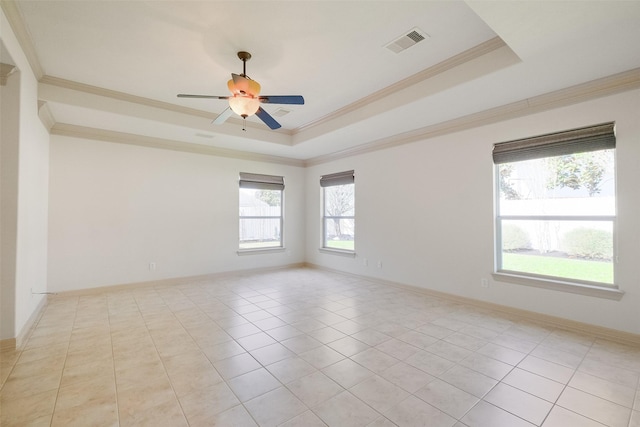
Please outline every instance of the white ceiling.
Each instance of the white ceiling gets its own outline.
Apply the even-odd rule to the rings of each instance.
[[[174,141],[183,145],[195,144],[301,160],[317,159],[346,150],[396,138],[466,116],[640,67],[640,1],[623,1],[361,1],[11,1],[20,13],[6,13],[13,24],[26,28],[35,59],[42,71],[39,99],[46,102],[58,127],[72,125]],[[244,132],[239,117],[217,127],[210,123],[227,106],[225,100],[177,99],[176,93],[227,95],[226,83],[232,72],[240,73],[243,67],[235,52],[246,49],[254,56],[247,64],[247,74],[261,84],[263,95],[304,95],[305,106],[283,106],[292,112],[277,119],[284,127],[273,132],[253,116]],[[385,49],[385,45],[416,27],[427,33],[429,38],[398,54]],[[270,113],[277,111],[278,105],[263,106]]]

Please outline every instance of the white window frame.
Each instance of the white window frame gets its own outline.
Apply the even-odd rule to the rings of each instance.
[[[350,170],[321,176],[320,180],[320,184],[322,191],[322,199],[321,203],[322,213],[322,225],[321,246],[320,251],[327,253],[336,254],[355,257],[355,178],[354,171]],[[354,215],[350,215],[330,216],[326,215],[326,189],[329,187],[339,186],[340,185],[354,185],[354,198],[353,202],[354,208]],[[340,220],[344,219],[349,220],[353,220],[354,224],[354,249],[342,249],[328,246],[327,241],[327,221],[336,219]]]
[[[284,177],[280,176],[258,174],[241,172],[239,182],[239,197],[243,188],[262,190],[273,190],[280,191],[280,215],[243,215],[239,213],[239,220],[238,224],[240,228],[240,222],[244,219],[279,219],[280,238],[279,245],[270,246],[262,248],[241,248],[242,241],[240,239],[240,229],[238,233],[238,255],[272,252],[280,252],[285,250],[284,241],[284,204],[285,192]],[[238,204],[240,211],[240,204]]]
[[[500,215],[500,184],[499,165],[528,159],[553,157],[559,155],[607,149],[615,149],[615,123],[604,124],[497,144],[494,145],[494,180],[495,222],[494,245],[495,249],[494,278],[499,281],[514,283],[613,299],[620,299],[623,293],[619,290],[615,280],[616,276],[617,244],[617,215],[575,215],[571,216],[553,215]],[[613,284],[595,282],[502,269],[502,225],[504,221],[606,221],[611,223],[613,228],[613,268],[614,280]]]

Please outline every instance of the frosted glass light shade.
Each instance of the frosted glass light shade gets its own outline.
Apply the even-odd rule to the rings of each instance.
[[[244,118],[252,115],[256,113],[260,106],[260,102],[258,98],[254,98],[246,96],[240,96],[236,95],[236,96],[229,98],[229,105],[232,110],[237,114]]]

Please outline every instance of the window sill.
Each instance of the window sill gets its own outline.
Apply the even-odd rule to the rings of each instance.
[[[319,252],[329,254],[342,256],[347,257],[355,258],[357,256],[356,255],[355,251],[351,251],[338,249],[326,248],[318,248]]]
[[[269,253],[274,253],[285,252],[286,249],[283,247],[274,247],[272,248],[249,249],[240,249],[237,251],[237,255],[242,256],[249,255],[253,255]]]
[[[567,282],[527,276],[519,275],[515,273],[501,272],[495,272],[492,275],[495,280],[501,282],[528,286],[559,291],[613,300],[621,300],[625,292],[618,289],[619,288],[601,286]]]

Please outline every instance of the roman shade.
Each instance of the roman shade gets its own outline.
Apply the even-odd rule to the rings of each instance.
[[[493,153],[493,162],[498,164],[550,157],[615,148],[616,143],[615,132],[615,123],[611,122],[577,129],[548,134],[511,141],[494,144]]]
[[[240,188],[245,188],[269,190],[284,190],[284,178],[281,176],[263,175],[261,174],[245,173],[240,172],[240,177],[239,184]]]
[[[335,186],[340,185],[353,184],[355,179],[354,176],[354,170],[342,172],[326,175],[321,176],[320,181],[320,186],[323,187]]]

